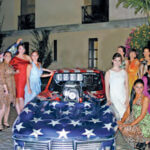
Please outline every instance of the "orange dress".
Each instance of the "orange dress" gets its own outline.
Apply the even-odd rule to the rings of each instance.
[[[138,79],[139,64],[140,64],[138,59],[135,59],[132,61],[129,60],[128,72],[127,70],[128,74],[129,86],[129,92],[131,93],[132,88],[134,83],[136,79]]]
[[[14,67],[14,69],[19,71],[20,72],[15,74],[16,91],[16,98],[24,98],[24,90],[26,83],[26,74],[27,66],[30,62],[24,59],[18,58],[19,57],[15,57],[11,60],[10,64]]]

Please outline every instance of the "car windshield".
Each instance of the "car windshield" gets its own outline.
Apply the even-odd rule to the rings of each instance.
[[[101,78],[101,74],[99,73],[55,73],[55,74],[49,87],[50,92],[51,91],[62,92],[62,91],[64,87],[67,83],[70,83],[72,86],[77,85],[81,86],[83,91],[98,91],[103,89],[102,79]]]

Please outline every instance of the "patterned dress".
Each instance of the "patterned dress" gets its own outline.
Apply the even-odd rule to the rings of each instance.
[[[15,72],[12,66],[9,64],[4,63],[5,71],[6,69],[5,75],[6,81],[8,92],[7,100],[14,103],[15,105],[16,93],[16,89],[14,76]]]
[[[150,141],[150,116],[148,112],[147,112],[145,116],[142,121],[141,121],[137,124],[133,126],[128,126],[123,128],[122,132],[127,142],[131,144],[133,146],[135,146],[135,143],[140,142]],[[140,106],[143,104],[141,104],[142,99],[138,99],[140,100],[137,100],[136,104],[133,105],[133,109],[129,117],[126,119],[125,124],[127,123],[131,123],[132,122],[137,118],[138,118],[139,115],[140,117],[142,107]]]
[[[150,115],[150,86],[148,86],[148,80],[150,80],[150,78],[146,76],[143,76],[142,79],[144,83],[144,89],[143,94],[149,98],[149,104],[148,111]]]
[[[139,64],[139,60],[137,59],[132,60],[134,61],[129,61],[128,72],[129,86],[129,92],[130,94],[134,83],[136,79],[138,79]]]
[[[14,74],[14,70],[13,69],[10,65],[5,63],[1,63],[0,66],[0,109],[2,105],[5,104],[7,108],[9,106],[11,102],[15,102],[16,93],[15,88]],[[3,85],[6,84],[8,91],[8,95],[5,95]]]

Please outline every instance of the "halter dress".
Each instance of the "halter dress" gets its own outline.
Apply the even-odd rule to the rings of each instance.
[[[40,78],[43,72],[41,65],[40,64],[40,68],[37,67],[36,64],[35,65],[32,61],[32,68],[30,74],[29,80],[30,86],[32,92],[30,95],[28,92],[28,88],[26,84],[25,89],[25,103],[24,103],[25,105],[30,101],[41,92],[41,78]]]

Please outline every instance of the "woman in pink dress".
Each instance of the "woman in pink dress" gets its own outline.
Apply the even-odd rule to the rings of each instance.
[[[148,111],[150,114],[150,65],[148,65],[147,68],[147,72],[142,78],[142,79],[144,82],[144,92],[143,90],[144,95],[148,97],[149,99],[149,106]]]
[[[31,58],[27,55],[23,53],[25,53],[25,49],[24,44],[19,44],[17,48],[18,52],[16,56],[12,59],[10,63],[14,68],[14,69],[18,71],[17,75],[16,73],[15,75],[16,91],[16,110],[19,115],[22,110],[24,106],[24,90],[26,83],[26,75],[27,65],[31,62]]]

